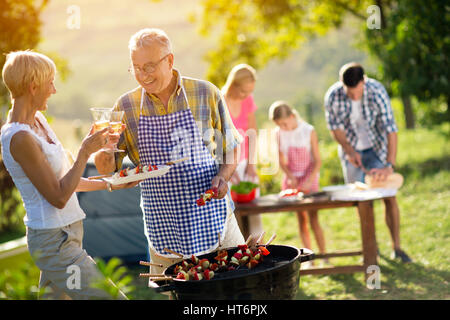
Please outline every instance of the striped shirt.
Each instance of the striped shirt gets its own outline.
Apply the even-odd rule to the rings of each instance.
[[[116,152],[116,168],[121,169],[123,159],[127,154],[134,165],[140,164],[138,146],[138,127],[140,115],[147,116],[161,116],[187,109],[187,104],[184,91],[188,101],[190,109],[202,135],[203,142],[213,156],[219,163],[223,163],[224,154],[232,150],[240,144],[243,139],[234,126],[224,99],[219,89],[210,82],[181,76],[174,68],[173,73],[177,76],[177,88],[171,96],[166,109],[160,99],[156,95],[145,93],[141,114],[140,110],[142,93],[142,87],[138,87],[122,95],[115,103],[113,110],[121,110],[125,111],[123,122],[127,125],[119,140],[118,148],[127,152]]]
[[[387,156],[388,133],[396,132],[398,131],[391,106],[389,97],[383,85],[374,79],[366,78],[365,81],[362,102],[362,115],[368,126],[368,135],[374,150],[381,161],[385,164]],[[338,81],[330,87],[325,95],[324,101],[326,122],[329,130],[335,130],[339,129],[345,132],[346,137],[351,146],[356,150],[357,140],[356,129],[352,123],[351,118],[352,106],[351,99],[345,94],[342,82]]]

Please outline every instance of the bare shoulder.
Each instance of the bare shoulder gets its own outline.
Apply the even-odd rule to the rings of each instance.
[[[30,132],[24,131],[20,131],[15,133],[13,137],[11,138],[10,149],[11,154],[16,161],[20,159],[26,159],[36,153],[41,151],[40,147],[34,136]]]

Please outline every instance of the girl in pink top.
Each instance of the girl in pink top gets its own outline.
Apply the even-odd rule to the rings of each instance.
[[[239,64],[232,69],[222,90],[231,117],[234,125],[244,138],[243,144],[241,144],[239,160],[244,170],[243,175],[235,174],[231,180],[233,184],[239,183],[239,181],[246,178],[249,180],[257,180],[256,165],[256,127],[255,112],[257,108],[252,95],[255,86],[256,78],[256,72],[251,66],[244,64]]]
[[[282,184],[282,189],[296,189],[306,194],[311,192],[315,192],[319,190],[319,173],[321,162],[319,151],[317,135],[313,126],[300,119],[296,111],[283,101],[276,101],[271,106],[269,110],[269,118],[275,122],[278,127],[277,138],[279,150],[279,160],[280,166],[285,174]],[[321,254],[325,252],[325,241],[322,229],[319,223],[317,210],[310,210],[308,213],[310,224]],[[297,215],[299,223],[299,230],[302,241],[307,248],[311,248],[311,244],[307,222],[308,219],[306,211],[299,211]]]
[[[225,84],[222,90],[228,109],[234,125],[244,138],[240,148],[239,162],[235,172],[230,180],[232,184],[237,184],[241,181],[251,181],[257,183],[259,181],[256,170],[256,145],[257,129],[256,125],[255,112],[257,108],[252,95],[256,81],[256,72],[254,68],[246,64],[238,64],[230,71]],[[262,232],[262,224],[260,215],[253,215],[249,217],[249,234],[258,234]],[[259,195],[259,188],[256,193]]]

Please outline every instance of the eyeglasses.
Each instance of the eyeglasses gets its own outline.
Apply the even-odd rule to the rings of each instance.
[[[169,53],[163,57],[158,61],[155,63],[150,62],[144,65],[142,68],[134,66],[130,66],[128,69],[128,73],[129,72],[134,75],[135,75],[138,73],[142,73],[142,72],[147,74],[152,73],[155,71],[159,64],[160,63],[167,57],[171,54]]]

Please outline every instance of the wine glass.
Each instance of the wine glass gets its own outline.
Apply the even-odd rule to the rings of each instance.
[[[110,126],[111,109],[107,108],[90,108],[90,110],[94,119],[94,132],[100,131],[101,130]],[[110,149],[104,148],[102,149],[104,150],[108,150]]]
[[[96,132],[110,126],[110,124],[111,110],[107,108],[91,108],[90,110],[94,119],[94,132]]]
[[[122,131],[122,120],[124,115],[124,111],[111,111],[110,118],[110,125],[114,135],[120,135]],[[114,147],[114,152],[126,152],[123,150],[121,150],[117,148],[117,143]]]

